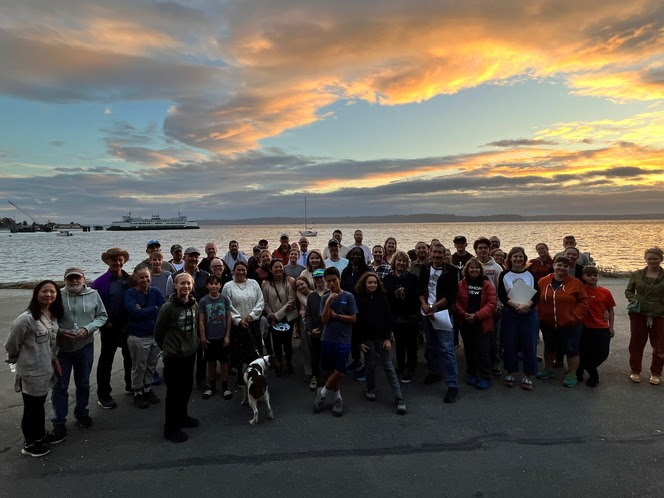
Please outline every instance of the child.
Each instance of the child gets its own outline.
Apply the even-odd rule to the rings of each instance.
[[[324,277],[324,271],[321,267],[313,271],[312,276],[315,287],[314,291],[308,294],[304,320],[304,333],[310,342],[311,367],[312,375],[309,384],[310,391],[315,391],[318,385],[318,379],[321,374],[320,366],[321,346],[321,337],[322,325],[320,313],[320,303],[326,289]]]
[[[372,272],[366,272],[360,278],[355,288],[357,297],[358,317],[358,324],[357,329],[360,333],[361,347],[365,357],[366,381],[366,398],[371,401],[376,400],[375,389],[375,380],[376,360],[380,361],[395,399],[396,413],[406,414],[406,407],[395,370],[391,360],[390,352],[392,345],[390,338],[391,332],[391,315],[388,301],[381,282],[376,274]]]
[[[220,294],[222,283],[221,279],[216,275],[211,275],[206,280],[208,292],[201,300],[199,306],[199,333],[201,342],[205,350],[205,354],[208,370],[208,388],[204,391],[202,398],[207,401],[216,391],[216,365],[218,360],[220,364],[220,374],[222,383],[223,397],[227,400],[232,398],[232,393],[228,388],[228,350],[230,343],[231,317],[230,308],[231,304],[229,298]]]
[[[166,287],[169,275],[171,277],[171,272],[162,270],[163,258],[163,254],[159,251],[153,251],[149,256],[151,279],[151,285],[159,290],[165,298],[167,298]]]
[[[335,399],[332,411],[333,415],[339,417],[343,415],[343,403],[340,391],[340,384],[345,374],[347,362],[351,347],[352,327],[356,321],[357,309],[355,299],[351,293],[340,289],[340,273],[336,267],[325,268],[324,277],[329,291],[322,296],[320,307],[323,326],[321,349],[321,356],[322,366],[331,371],[325,385],[317,391],[314,403],[314,413],[320,413],[328,393],[334,393]]]
[[[306,311],[306,307],[309,295],[312,291],[307,278],[299,276],[295,280],[296,294],[298,303],[300,319],[298,321],[301,341],[301,348],[303,357],[304,371],[304,382],[310,385],[313,374],[311,364],[311,337],[304,330],[304,320]]]
[[[587,266],[583,269],[582,276],[589,299],[589,310],[584,318],[580,341],[580,363],[577,373],[577,381],[583,382],[584,370],[590,374],[585,384],[589,387],[596,387],[599,382],[597,367],[603,363],[608,356],[610,341],[614,334],[614,308],[616,304],[612,295],[608,289],[597,285],[598,277],[597,267]]]

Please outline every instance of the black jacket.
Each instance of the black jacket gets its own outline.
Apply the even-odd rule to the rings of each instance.
[[[458,269],[453,266],[448,264],[444,264],[442,274],[438,280],[436,288],[436,301],[446,297],[448,302],[448,306],[453,312],[458,290],[459,273]],[[428,289],[430,274],[431,262],[422,268],[418,280],[418,296],[423,296],[428,297],[429,292]]]

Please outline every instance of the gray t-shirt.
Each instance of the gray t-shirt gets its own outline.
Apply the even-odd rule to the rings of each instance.
[[[230,313],[230,301],[227,296],[221,295],[215,299],[211,298],[208,294],[200,299],[199,308],[199,313],[204,316],[205,328],[205,335],[207,340],[214,340],[223,339],[226,334],[226,326],[228,313]]]

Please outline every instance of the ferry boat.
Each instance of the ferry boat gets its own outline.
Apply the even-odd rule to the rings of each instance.
[[[200,229],[196,221],[188,221],[186,216],[182,216],[179,212],[177,217],[169,218],[162,218],[158,215],[153,215],[149,218],[132,217],[130,212],[127,216],[123,216],[121,221],[113,221],[111,225],[107,230],[112,231],[154,230]]]

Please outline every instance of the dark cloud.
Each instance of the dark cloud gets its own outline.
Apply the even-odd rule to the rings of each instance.
[[[502,140],[491,142],[484,145],[484,146],[503,147],[514,147],[529,146],[552,145],[556,145],[559,143],[554,141],[531,139],[506,139]]]

